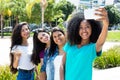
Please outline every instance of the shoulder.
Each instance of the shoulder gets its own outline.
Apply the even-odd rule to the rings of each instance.
[[[66,42],[64,46],[65,48],[65,46],[68,47],[70,46],[70,43],[68,42]]]

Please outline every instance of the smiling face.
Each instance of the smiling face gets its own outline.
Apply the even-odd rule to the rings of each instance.
[[[80,37],[81,35],[82,40],[89,40],[90,36],[92,32],[91,25],[86,21],[88,20],[83,20],[80,24],[79,28],[80,26],[79,30],[80,28],[79,33]]]
[[[48,33],[44,32],[39,32],[38,35],[38,39],[43,43],[48,43],[50,40],[50,35]]]
[[[30,31],[27,25],[23,25],[21,31],[21,36],[23,39],[27,39],[30,35]]]
[[[65,36],[62,32],[58,31],[54,31],[56,32],[53,32],[53,39],[55,43],[59,46],[63,46],[64,45],[66,40],[65,41]]]

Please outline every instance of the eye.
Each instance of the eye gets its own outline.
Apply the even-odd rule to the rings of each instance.
[[[63,34],[58,34],[58,38],[59,37]]]
[[[42,36],[45,36],[45,34],[42,34]]]
[[[40,37],[40,40],[42,40],[42,37]]]
[[[89,24],[88,26],[87,24],[86,28],[90,28]]]
[[[56,36],[53,36],[53,38],[56,38]]]
[[[82,27],[79,28],[82,29]]]
[[[27,27],[26,30],[29,30]]]

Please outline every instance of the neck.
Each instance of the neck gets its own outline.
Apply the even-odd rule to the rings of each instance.
[[[46,44],[46,48],[49,48],[50,46],[50,41]]]
[[[22,43],[22,45],[27,46],[28,46],[28,42],[27,39],[24,39]]]
[[[61,50],[62,50],[63,46],[58,46],[58,49]]]
[[[59,51],[59,55],[63,55],[65,52],[63,50],[63,44],[62,46],[58,46]]]
[[[88,40],[82,40],[80,44],[78,44],[78,46],[79,48],[85,45],[90,43],[90,41]]]
[[[82,40],[80,44],[83,45],[89,44],[90,40]]]

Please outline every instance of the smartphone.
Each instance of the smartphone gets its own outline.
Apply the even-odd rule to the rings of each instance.
[[[95,13],[97,13],[94,8],[90,9],[85,9],[84,12],[84,18],[87,19],[95,19],[95,20],[101,17],[95,15]]]

